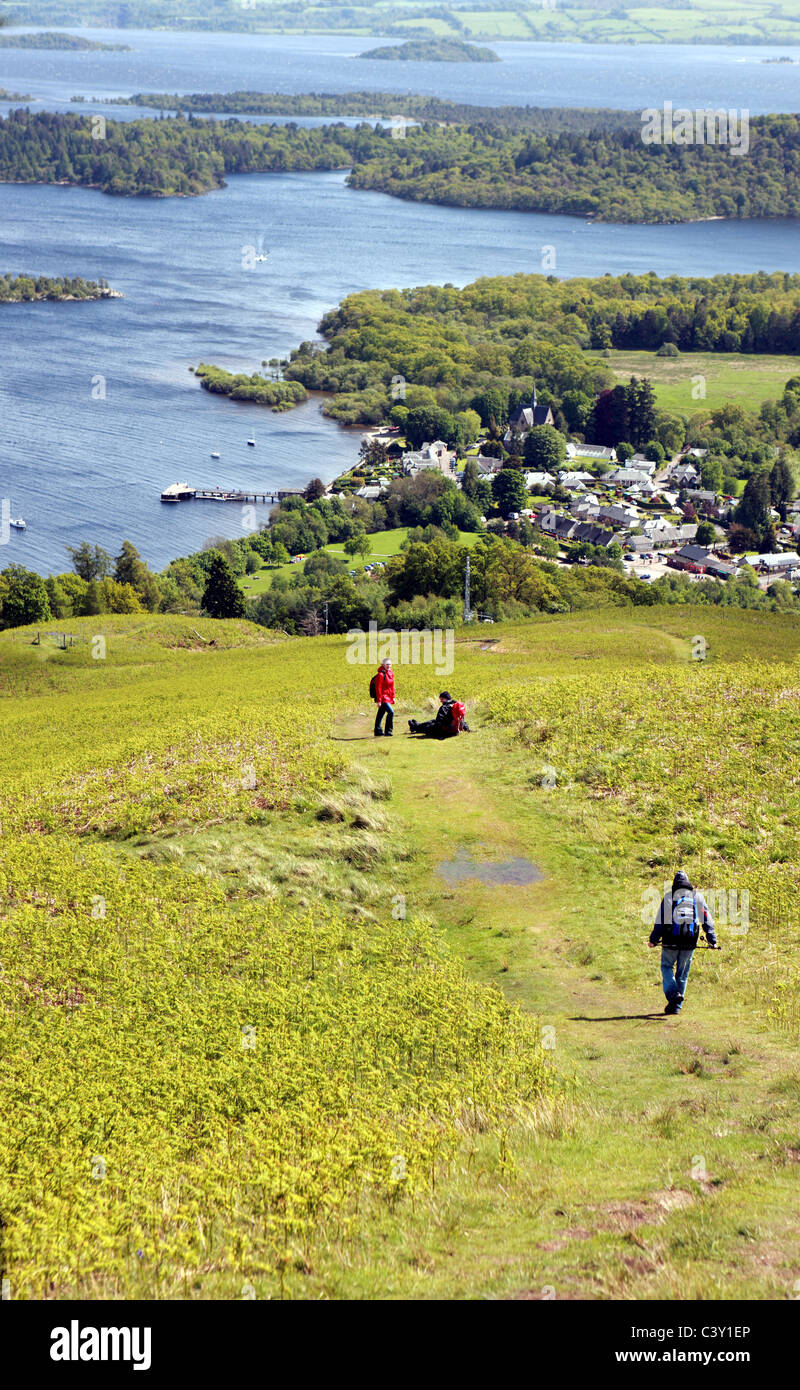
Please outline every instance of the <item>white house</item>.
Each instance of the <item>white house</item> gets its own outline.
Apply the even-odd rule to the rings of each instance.
[[[636,486],[640,487],[647,486],[653,490],[650,478],[647,473],[636,468],[628,467],[623,467],[606,476],[605,480],[610,486],[624,488]]]
[[[502,464],[501,459],[490,456],[485,456],[479,453],[475,460],[480,474],[493,474],[500,471]]]
[[[614,449],[605,446],[567,443],[566,448],[566,454],[569,459],[584,458],[616,462],[616,453]]]
[[[556,486],[556,477],[548,472],[528,472],[525,476],[526,487],[531,491],[535,491],[539,492]]]
[[[455,470],[456,452],[452,450],[440,439],[431,443],[424,443],[418,451],[412,451],[403,455],[402,464],[404,472],[408,474],[414,474],[427,469],[436,469],[447,474],[451,474]]]
[[[594,475],[583,471],[566,471],[562,470],[559,474],[559,482],[561,486],[567,489],[576,487],[579,485],[594,484],[596,481]]]
[[[669,478],[672,483],[679,488],[694,486],[700,479],[700,474],[693,464],[682,461],[670,468]]]

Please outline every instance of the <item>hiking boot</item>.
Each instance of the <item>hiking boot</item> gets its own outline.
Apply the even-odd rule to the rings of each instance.
[[[672,1002],[668,1002],[664,1010],[664,1015],[674,1015],[678,1012],[675,1002],[670,1001]]]
[[[379,729],[374,731],[374,737],[378,737],[383,736],[383,731]]]

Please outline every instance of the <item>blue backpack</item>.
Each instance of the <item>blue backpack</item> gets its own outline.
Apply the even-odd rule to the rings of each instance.
[[[697,940],[699,933],[699,924],[694,891],[685,889],[678,892],[672,896],[671,935],[671,944],[676,945],[693,943]]]

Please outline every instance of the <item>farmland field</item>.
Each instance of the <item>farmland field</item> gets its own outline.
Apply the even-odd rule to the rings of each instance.
[[[563,6],[551,0],[510,9],[444,9],[424,0],[402,0],[400,4],[318,5],[248,5],[202,0],[187,20],[173,0],[139,0],[125,12],[134,15],[139,27],[153,25],[180,29],[187,22],[196,28],[227,28],[234,17],[241,31],[311,34],[329,32],[362,35],[402,34],[405,29],[416,36],[599,43],[798,43],[800,16],[797,0],[753,0],[753,4],[724,6],[716,0],[662,6],[651,3],[620,6],[613,0]],[[107,24],[109,10],[88,0],[15,0],[6,7],[14,23],[68,25]]]
[[[3,1272],[15,1297],[134,1296],[167,1298],[272,1297],[504,1297],[551,1285],[565,1298],[791,1298],[800,1270],[796,1215],[800,998],[797,844],[800,621],[790,615],[671,607],[567,617],[458,633],[448,685],[467,701],[473,733],[440,746],[403,739],[404,718],[427,708],[443,677],[428,665],[399,666],[397,737],[372,741],[367,667],[349,662],[345,638],[284,639],[247,624],[167,617],[91,618],[68,625],[83,641],[64,653],[26,628],[0,634],[0,696],[8,733],[0,749],[3,835],[0,1002],[0,1144],[12,1159],[0,1176]],[[680,862],[717,903],[722,954],[699,953],[682,1017],[664,1020],[656,963],[645,947],[650,895]],[[523,885],[480,881],[481,866],[532,860],[542,877]],[[691,659],[701,633],[707,660]]]
[[[620,381],[626,381],[633,375],[646,377],[652,382],[658,406],[685,416],[706,409],[710,412],[732,403],[756,412],[764,401],[779,399],[788,380],[800,374],[800,358],[784,355],[760,355],[729,353],[702,353],[682,352],[677,358],[665,358],[648,351],[610,350],[608,354],[588,353],[612,369]]]

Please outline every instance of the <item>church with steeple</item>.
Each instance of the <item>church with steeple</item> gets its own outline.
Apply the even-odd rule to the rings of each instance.
[[[509,419],[509,426],[505,438],[506,443],[514,433],[525,434],[535,426],[544,425],[554,425],[554,419],[550,407],[538,404],[535,386],[534,382],[531,399],[529,405],[519,407]]]

